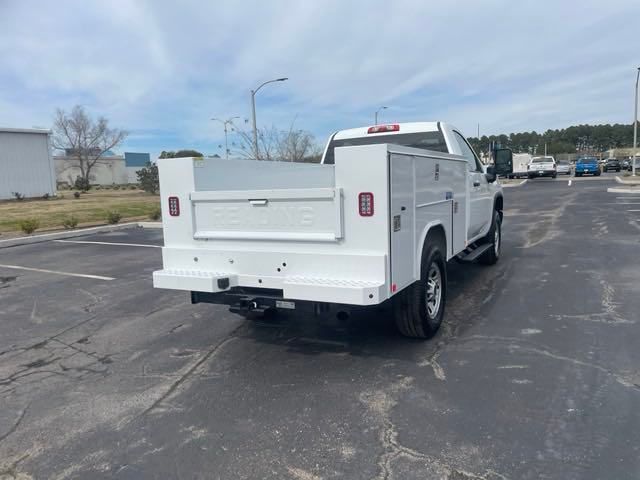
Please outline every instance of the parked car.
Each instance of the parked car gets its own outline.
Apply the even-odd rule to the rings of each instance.
[[[624,159],[626,160],[623,160],[621,165],[623,170],[632,170],[632,168],[631,163],[629,159]]]
[[[620,172],[621,170],[621,165],[619,161],[617,159],[613,158],[609,158],[603,166],[603,172],[607,172],[611,170],[615,170],[616,172]]]
[[[571,175],[572,171],[571,164],[567,161],[558,161],[556,168],[557,174],[562,174]]]
[[[582,157],[577,160],[575,170],[575,176],[579,177],[585,174],[591,174],[596,176],[600,176],[601,172],[600,168],[598,164],[598,160],[594,157]]]
[[[527,167],[527,174],[529,179],[532,179],[536,177],[540,177],[549,176],[555,179],[557,175],[556,164],[554,157],[550,156],[545,156],[543,157],[534,157],[531,161]]]

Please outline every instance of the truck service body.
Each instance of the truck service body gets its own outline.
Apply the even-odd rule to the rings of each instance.
[[[240,311],[311,306],[318,309],[376,305],[393,298],[399,331],[413,337],[430,337],[442,322],[446,292],[446,261],[458,256],[495,264],[500,252],[503,199],[493,166],[486,174],[479,160],[460,132],[446,123],[424,122],[358,128],[339,132],[331,137],[320,164],[194,158],[158,159],[164,232],[163,269],[153,273],[154,287],[191,291],[192,301],[227,304]]]

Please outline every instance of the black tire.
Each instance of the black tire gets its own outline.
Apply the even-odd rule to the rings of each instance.
[[[432,337],[440,327],[444,314],[446,299],[446,263],[441,248],[438,244],[432,244],[427,246],[424,252],[421,265],[421,279],[403,290],[393,298],[393,308],[394,318],[397,328],[402,335],[413,338],[427,339]],[[434,281],[439,274],[439,286],[434,293],[437,299],[429,301],[435,310],[431,311],[427,303],[428,281]],[[437,271],[437,275],[433,275],[433,268]]]
[[[553,174],[552,177],[553,179],[557,178],[557,174]]]
[[[601,175],[601,171],[600,173],[599,171],[594,174],[596,176],[600,176]]]
[[[478,258],[478,262],[484,265],[493,265],[497,263],[500,257],[501,245],[501,218],[498,211],[494,211],[493,221],[490,229],[486,237],[484,238],[482,243],[490,243],[494,245]]]

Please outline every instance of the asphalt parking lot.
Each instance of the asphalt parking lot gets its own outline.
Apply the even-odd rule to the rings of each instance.
[[[248,321],[218,306],[190,304],[187,293],[151,289],[151,273],[161,264],[161,230],[136,229],[0,250],[0,479],[338,479],[636,479],[640,477],[640,225],[640,196],[606,193],[612,181],[602,178],[592,181],[538,179],[505,191],[503,258],[496,267],[451,264],[447,322],[435,338],[424,343],[397,336],[386,308],[358,313],[346,321],[291,313],[268,321]]]

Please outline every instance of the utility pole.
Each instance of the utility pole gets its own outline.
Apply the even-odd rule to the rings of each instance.
[[[218,121],[222,123],[224,127],[225,141],[225,157],[228,161],[229,156],[228,141],[228,132],[227,125],[233,125],[233,120],[241,117],[235,116],[228,119],[224,120],[223,120],[216,118],[211,118],[211,120],[216,121]]]
[[[375,118],[374,125],[377,125],[378,123],[378,115],[381,110],[385,110],[389,107],[385,106],[381,106],[375,113]]]
[[[477,126],[477,137],[479,141],[480,139],[480,123],[478,123]]]
[[[264,86],[270,83],[286,81],[289,77],[283,77],[267,81],[263,83],[255,89],[251,91],[252,115],[253,140],[253,144],[255,159],[259,161],[259,154],[257,132],[256,114],[255,97],[256,93]]]
[[[547,144],[545,141],[544,147],[545,151],[544,149],[544,155],[546,158],[547,154]]]
[[[632,170],[632,175],[635,176],[636,174],[636,168],[637,146],[637,136],[638,114],[638,85],[640,77],[640,67],[638,67],[635,88],[634,116],[634,128],[633,147]]]

